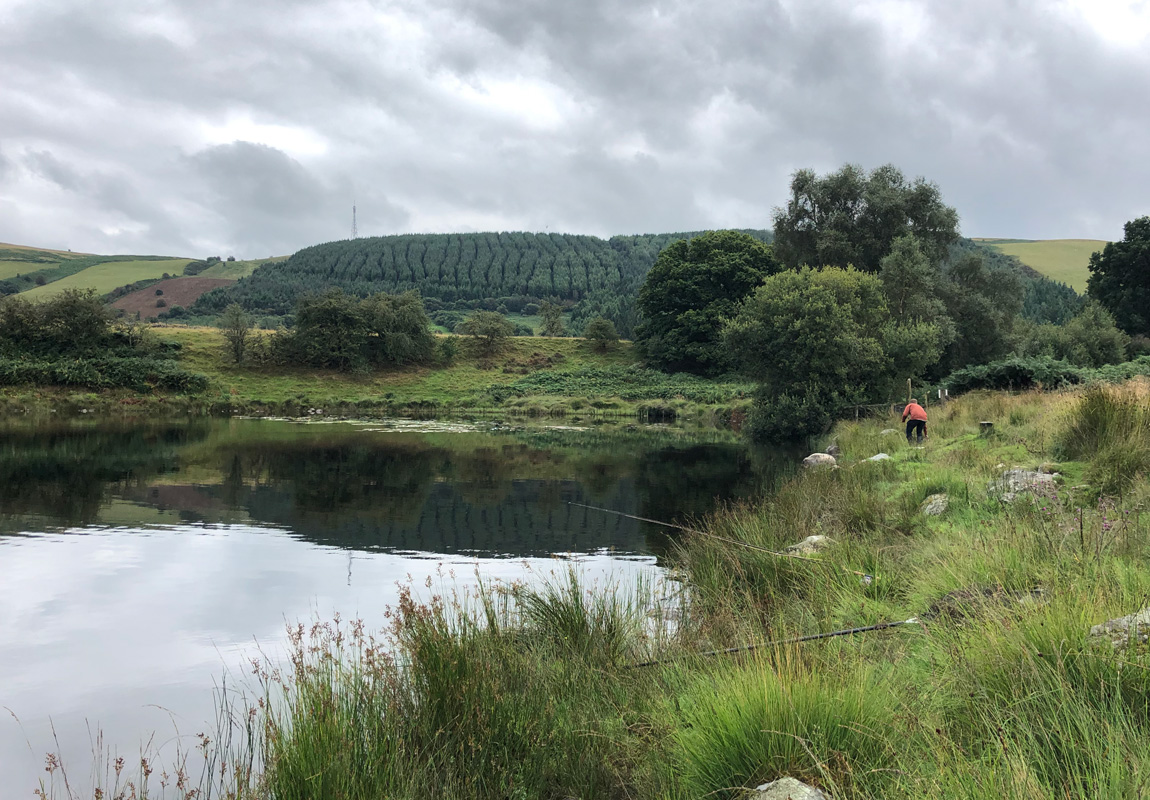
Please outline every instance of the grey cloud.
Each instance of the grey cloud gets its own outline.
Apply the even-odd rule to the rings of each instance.
[[[906,4],[904,18],[882,17],[889,5],[852,1],[736,0],[716,5],[681,0],[554,2],[543,0],[409,0],[235,3],[158,0],[145,7],[109,1],[42,0],[7,11],[8,42],[0,56],[0,152],[0,202],[21,206],[20,221],[0,220],[0,238],[46,242],[61,234],[74,246],[270,255],[349,234],[352,197],[361,207],[361,231],[543,229],[604,234],[752,224],[766,226],[793,169],[893,163],[938,182],[970,235],[1115,237],[1124,221],[1149,210],[1143,188],[1150,177],[1150,147],[1142,133],[1150,124],[1150,48],[1114,45],[1038,0]],[[71,212],[61,231],[58,195],[65,191]]]
[[[34,172],[58,185],[63,189],[72,190],[79,188],[83,181],[82,176],[69,165],[62,162],[50,152],[46,151],[28,153],[24,159],[24,164]]]
[[[186,158],[191,174],[197,179],[199,201],[217,213],[225,249],[264,255],[283,254],[315,242],[347,237],[350,231],[350,208],[353,193],[344,180],[341,185],[324,182],[282,151],[266,145],[238,141],[205,149]],[[404,224],[406,213],[371,186],[365,186],[361,192],[371,205],[375,217],[388,232]],[[274,237],[264,233],[268,229],[282,231]]]

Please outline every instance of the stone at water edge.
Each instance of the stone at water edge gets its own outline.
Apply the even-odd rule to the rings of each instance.
[[[800,542],[786,547],[783,552],[792,554],[809,555],[815,554],[825,550],[835,544],[835,541],[829,537],[824,535],[810,535]]]
[[[881,461],[890,460],[892,457],[885,453],[879,453],[865,460],[871,462],[877,462]]]
[[[1137,643],[1142,644],[1150,642],[1150,606],[1135,613],[1092,626],[1090,630],[1090,636],[1095,639],[1108,638],[1114,648],[1121,648],[1129,645],[1132,633]]]
[[[830,800],[827,796],[820,790],[791,777],[784,777],[774,781],[758,786],[750,796],[749,800]]]
[[[929,516],[937,516],[947,511],[949,500],[947,493],[939,493],[927,497],[920,506],[920,513]]]
[[[814,453],[805,458],[802,463],[803,468],[818,468],[833,467],[837,465],[836,459],[833,456],[826,453]]]

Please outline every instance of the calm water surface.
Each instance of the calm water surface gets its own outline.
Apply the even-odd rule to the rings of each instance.
[[[214,688],[225,674],[242,683],[247,657],[279,651],[286,623],[343,614],[379,627],[401,584],[412,582],[424,596],[494,580],[541,580],[575,562],[587,581],[627,580],[638,572],[656,576],[669,543],[666,529],[571,505],[583,503],[661,519],[689,519],[727,501],[759,494],[790,461],[780,454],[752,451],[729,434],[634,426],[580,430],[561,427],[507,428],[486,423],[301,423],[262,419],[129,425],[7,426],[0,434],[0,797],[32,795],[48,751],[62,752],[82,786],[89,775],[95,730],[103,731],[104,745],[131,759],[153,733],[152,750],[170,756],[181,736],[186,749],[198,732],[213,730]]]

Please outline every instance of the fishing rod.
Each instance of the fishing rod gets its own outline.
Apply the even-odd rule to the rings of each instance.
[[[569,501],[568,505],[585,508],[683,531],[689,533],[706,537],[759,552],[766,553],[777,557],[788,558],[828,565],[825,561],[815,558],[773,550],[769,548],[733,539],[705,531],[690,528],[676,524],[630,514],[610,509]],[[871,575],[844,567],[849,572],[864,578],[868,583],[875,578]]]
[[[919,623],[918,618],[912,617],[906,620],[886,622],[868,626],[864,626],[759,643],[710,651],[702,651],[689,654],[685,654],[672,658],[654,660],[628,665],[628,668],[642,668],[661,664],[693,655],[698,656],[712,656],[733,654],[768,647],[787,645],[837,637],[859,634]]]

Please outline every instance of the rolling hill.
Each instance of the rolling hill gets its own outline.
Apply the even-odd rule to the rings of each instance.
[[[1089,274],[1088,265],[1091,254],[1102,249],[1108,243],[1101,240],[1078,239],[1028,240],[1000,239],[975,239],[974,241],[1015,257],[1025,265],[1053,280],[1068,284],[1078,292],[1085,292]]]
[[[621,334],[628,337],[635,324],[633,298],[659,252],[671,242],[698,234],[693,232],[611,237],[540,233],[505,232],[457,234],[410,234],[337,241],[305,248],[281,263],[264,265],[234,285],[206,293],[190,310],[194,316],[216,315],[234,301],[259,318],[285,317],[293,313],[299,296],[334,287],[359,297],[381,292],[419,290],[429,311],[466,311],[477,308],[518,312],[529,304],[552,298],[576,307],[572,324],[577,332],[588,317],[601,314],[613,320]],[[771,240],[770,231],[745,231],[766,242]]]

